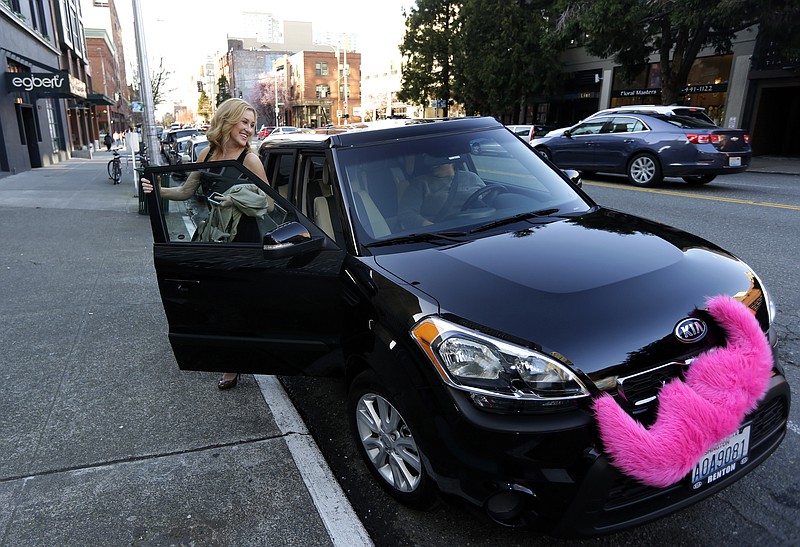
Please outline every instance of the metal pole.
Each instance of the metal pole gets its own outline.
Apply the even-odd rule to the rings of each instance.
[[[348,98],[348,77],[347,54],[347,50],[349,47],[349,36],[345,34],[344,61],[344,65],[343,69],[344,73],[344,105],[345,123],[349,125]]]
[[[144,32],[142,25],[141,10],[139,0],[132,0],[133,14],[137,56],[139,67],[140,94],[143,104],[144,124],[142,137],[146,140],[150,162],[154,165],[158,165],[160,161],[157,153],[158,147],[156,139],[154,108],[150,74],[147,56]],[[138,192],[138,180],[134,168],[134,183]]]

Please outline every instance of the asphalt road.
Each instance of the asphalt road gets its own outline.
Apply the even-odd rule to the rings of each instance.
[[[528,531],[501,528],[452,501],[443,501],[427,512],[412,511],[398,504],[375,484],[360,459],[351,440],[343,410],[346,390],[340,380],[299,378],[282,378],[284,385],[336,476],[376,545],[464,546],[591,545],[797,545],[800,540],[800,480],[796,471],[800,449],[800,416],[795,403],[790,416],[790,430],[780,448],[761,467],[719,494],[682,511],[639,528],[597,539],[572,541],[537,536]],[[585,191],[601,204],[655,220],[698,234],[738,255],[758,272],[777,303],[781,361],[786,370],[796,402],[800,383],[800,303],[795,272],[800,261],[800,176],[750,173],[721,177],[709,185],[694,188],[671,178],[659,189],[641,189],[628,186],[622,178],[597,176],[585,182]]]

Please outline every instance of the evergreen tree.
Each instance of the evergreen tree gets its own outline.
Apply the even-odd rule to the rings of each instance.
[[[219,77],[217,84],[218,86],[218,92],[216,100],[216,106],[218,106],[224,101],[232,97],[231,96],[228,86],[227,76],[223,75]]]
[[[453,75],[451,67],[455,44],[455,38],[458,31],[456,17],[463,2],[446,0],[417,0],[417,5],[411,8],[410,13],[404,12],[406,19],[406,31],[400,50],[406,59],[402,67],[402,86],[398,96],[399,100],[421,105],[427,104],[428,99],[445,100],[448,104],[453,97]],[[443,113],[447,116],[447,108]]]
[[[210,120],[212,112],[212,107],[211,102],[205,91],[202,91],[198,99],[198,103],[197,112],[199,116],[203,117],[206,121]]]

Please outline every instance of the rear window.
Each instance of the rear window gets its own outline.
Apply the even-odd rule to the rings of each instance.
[[[651,116],[681,128],[694,129],[710,129],[718,127],[712,122],[706,121],[695,117],[683,115],[671,115],[669,116],[661,114],[656,114]]]
[[[676,109],[673,111],[675,115],[693,118],[707,123],[712,125],[716,125],[715,124],[712,119],[703,112],[705,111],[688,108],[683,109]]]

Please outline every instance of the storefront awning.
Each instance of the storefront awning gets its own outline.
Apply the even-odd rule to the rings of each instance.
[[[86,98],[87,102],[96,105],[103,105],[114,106],[116,103],[113,98],[101,93],[89,93]]]

